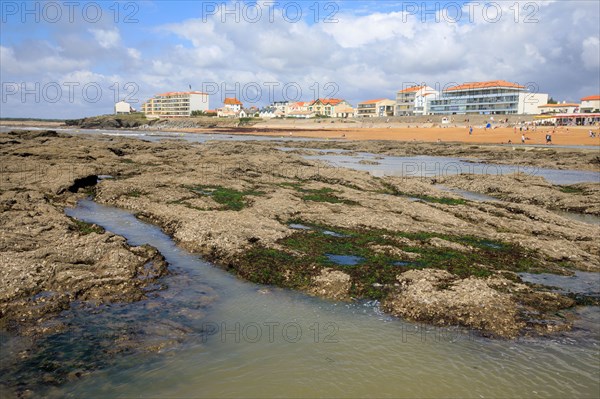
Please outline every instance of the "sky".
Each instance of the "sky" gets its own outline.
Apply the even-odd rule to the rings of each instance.
[[[115,101],[126,100],[138,109],[143,101],[161,92],[196,90],[210,93],[210,109],[220,108],[224,97],[238,97],[247,106],[262,106],[279,100],[308,101],[318,97],[344,98],[352,104],[375,98],[395,98],[396,91],[422,82],[439,90],[459,83],[501,79],[527,86],[533,92],[549,93],[557,101],[577,102],[583,97],[600,93],[600,2],[596,1],[415,1],[180,1],[107,1],[27,2],[2,0],[1,4],[0,43],[1,117],[73,118],[112,113]]]

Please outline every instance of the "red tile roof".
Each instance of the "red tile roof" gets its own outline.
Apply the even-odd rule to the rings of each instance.
[[[344,100],[332,98],[327,99],[327,98],[323,99],[317,99],[310,103],[310,105],[312,105],[319,101],[325,105],[333,105],[333,106],[337,105],[343,101],[345,101]]]
[[[225,98],[224,100],[224,104],[229,105],[242,105],[242,104],[238,99],[234,97],[235,98]]]
[[[399,93],[403,93],[414,92],[418,91],[426,87],[427,86],[422,85],[420,86],[413,86],[399,91]]]
[[[596,101],[600,100],[600,95],[592,95],[587,97],[581,98],[581,101]]]
[[[495,81],[475,82],[468,82],[461,85],[456,86],[445,89],[444,91],[450,91],[465,90],[474,89],[493,88],[497,87],[510,88],[525,88],[525,86],[517,85],[519,84],[509,82],[502,80],[493,80]]]
[[[358,103],[361,104],[369,104],[378,103],[378,102],[386,100],[385,98],[381,98],[379,99],[369,100],[362,102]]]
[[[539,106],[537,107],[540,108],[546,107],[551,108],[570,107],[579,107],[579,104],[573,103],[559,103],[557,104],[547,104]]]

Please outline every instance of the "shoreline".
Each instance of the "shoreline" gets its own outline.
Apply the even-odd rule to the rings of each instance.
[[[561,127],[538,126],[536,130],[521,131],[512,127],[498,127],[486,129],[481,126],[473,126],[473,134],[469,135],[468,125],[431,127],[432,123],[394,123],[390,124],[380,123],[372,127],[342,126],[337,119],[335,125],[325,120],[317,123],[312,121],[299,121],[290,125],[268,121],[258,123],[252,126],[225,126],[209,128],[205,127],[192,128],[186,127],[158,127],[154,126],[122,128],[106,127],[107,130],[134,130],[176,133],[191,133],[245,136],[264,136],[285,138],[294,137],[346,141],[392,141],[405,142],[483,144],[512,145],[516,147],[539,146],[546,146],[545,135],[552,134],[552,145],[581,146],[596,146],[600,148],[600,127],[583,126]],[[28,127],[43,128],[56,128],[90,130],[97,129],[73,126],[70,127],[61,122],[44,122],[34,123],[26,121],[0,121],[0,126],[24,129]],[[596,133],[596,138],[589,137],[590,129]],[[526,136],[525,145],[521,143],[521,134]],[[177,123],[177,120],[170,120],[166,123]],[[220,122],[226,123],[235,122],[225,120]]]

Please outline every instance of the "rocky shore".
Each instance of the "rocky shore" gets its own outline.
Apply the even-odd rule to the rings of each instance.
[[[1,226],[0,243],[1,265],[0,284],[3,288],[0,294],[0,328],[13,330],[23,334],[34,334],[50,332],[57,326],[44,326],[48,318],[67,308],[75,301],[90,301],[98,304],[119,301],[135,301],[144,297],[145,288],[167,273],[166,265],[161,256],[153,247],[130,247],[122,237],[107,232],[98,226],[75,220],[65,216],[64,208],[75,204],[76,200],[90,194],[88,189],[97,183],[96,165],[87,162],[92,158],[83,146],[74,148],[71,154],[58,155],[75,142],[70,137],[51,132],[32,132],[1,136],[2,169],[0,187]]]
[[[2,286],[7,288],[0,299],[1,318],[4,327],[19,328],[25,322],[54,314],[74,300],[113,301],[141,299],[144,286],[167,272],[159,254],[152,247],[131,248],[119,237],[68,218],[62,210],[87,194],[97,201],[132,211],[140,218],[157,224],[183,247],[250,281],[287,287],[338,300],[377,299],[389,313],[408,319],[439,325],[462,325],[496,337],[512,338],[524,334],[544,334],[570,328],[569,308],[594,299],[557,294],[548,287],[523,283],[517,272],[547,272],[568,275],[577,270],[600,272],[600,255],[597,229],[550,212],[551,205],[597,214],[599,184],[586,184],[567,190],[531,176],[514,176],[486,181],[459,176],[445,180],[444,184],[487,192],[494,183],[507,199],[502,202],[473,202],[435,188],[436,179],[377,177],[304,159],[301,155],[277,150],[281,143],[235,142],[212,142],[195,144],[173,141],[153,143],[123,138],[67,136],[50,132],[16,132],[0,135],[3,165],[0,198],[2,202]],[[377,142],[373,143],[305,143],[306,147],[325,146],[390,154],[469,155],[487,160],[593,170],[597,168],[594,154],[536,152],[535,157],[506,148],[414,144],[406,146]],[[545,194],[529,202],[531,186]],[[99,175],[109,175],[114,178],[97,180]],[[53,297],[51,306],[39,306]]]

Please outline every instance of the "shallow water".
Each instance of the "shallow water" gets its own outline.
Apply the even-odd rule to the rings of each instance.
[[[0,132],[9,132],[13,130],[38,130],[43,131],[48,130],[52,130],[63,133],[102,136],[107,138],[114,137],[124,137],[140,139],[145,141],[156,142],[167,139],[183,140],[195,143],[202,143],[210,140],[237,141],[279,141],[283,139],[287,141],[325,141],[325,139],[296,137],[287,135],[275,136],[261,136],[260,134],[252,135],[233,134],[229,135],[224,133],[213,134],[209,133],[192,133],[161,131],[126,130],[122,129],[115,130],[105,129],[88,129],[66,128],[15,127],[11,126],[0,126]]]
[[[365,259],[359,256],[348,255],[332,254],[328,253],[324,255],[332,262],[338,265],[345,266],[354,266],[362,263]]]
[[[460,174],[480,174],[492,176],[505,175],[516,173],[522,173],[533,176],[540,176],[553,184],[573,184],[585,182],[593,182],[600,183],[600,173],[589,171],[547,169],[529,166],[500,165],[476,162],[453,157],[431,156],[412,156],[408,157],[388,156],[362,152],[355,155],[343,155],[345,154],[330,155],[324,154],[303,156],[308,159],[324,161],[334,166],[348,168],[361,171],[366,171],[377,177],[389,176],[429,178],[449,176]],[[372,161],[377,164],[359,163],[362,161]]]
[[[595,215],[572,212],[557,210],[553,210],[552,212],[569,219],[577,221],[588,224],[593,224],[596,228],[600,228],[600,216]]]
[[[600,297],[600,273],[578,271],[577,270],[573,276],[563,276],[545,273],[538,274],[524,273],[519,273],[523,281],[555,287],[558,292],[567,293],[584,294],[597,297]]]
[[[50,397],[94,398],[99,397],[463,397],[596,397],[600,394],[598,382],[600,376],[598,326],[598,308],[583,308],[585,316],[576,331],[550,339],[526,339],[515,341],[489,340],[463,329],[436,328],[404,322],[382,314],[374,302],[341,303],[321,300],[298,293],[244,282],[180,249],[157,228],[139,221],[127,212],[82,200],[77,208],[67,212],[72,216],[104,226],[108,230],[125,236],[133,244],[148,243],[158,248],[178,273],[167,289],[159,293],[165,312],[156,309],[163,323],[177,323],[186,327],[186,339],[179,345],[156,354],[140,353],[119,357],[101,370],[62,386],[41,391]],[[102,314],[103,324],[118,326],[126,308],[143,305],[146,301],[140,303],[105,308]],[[81,355],[71,341],[57,341],[52,350],[68,352],[70,357]],[[210,297],[204,306],[188,307],[187,299]],[[156,320],[149,316],[148,323],[153,324]]]

